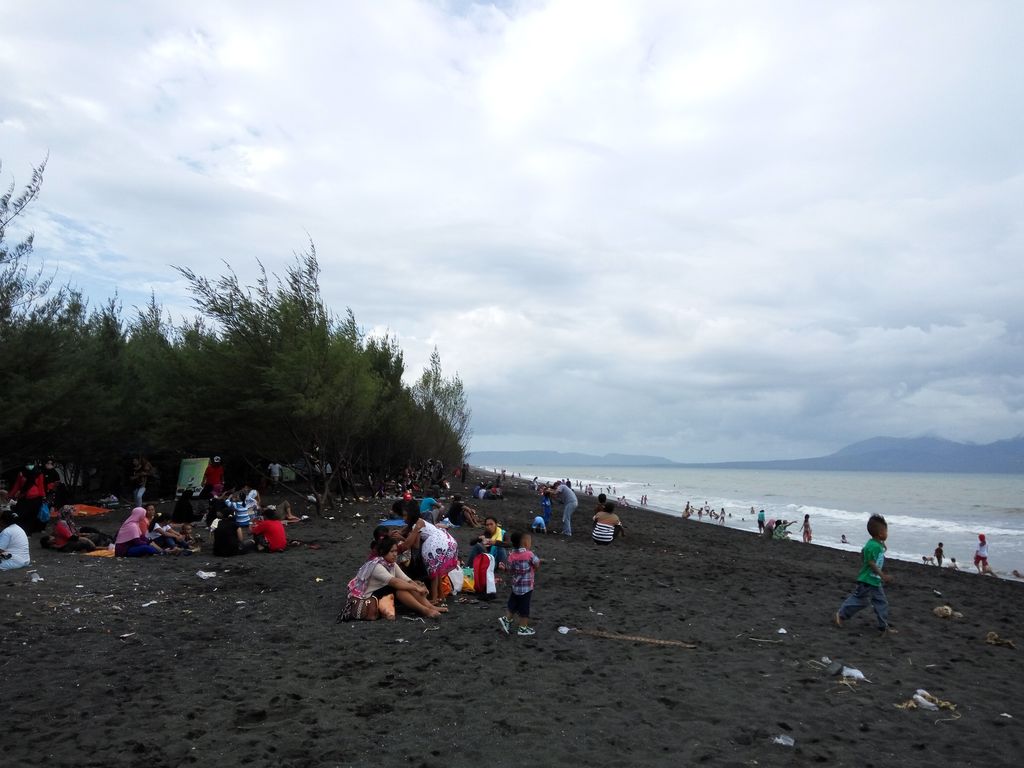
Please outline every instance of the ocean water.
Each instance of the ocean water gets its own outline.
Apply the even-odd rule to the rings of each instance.
[[[814,544],[857,551],[867,539],[866,522],[871,513],[883,514],[889,524],[888,555],[893,558],[920,562],[923,555],[932,555],[937,543],[943,542],[946,559],[955,558],[961,569],[973,570],[973,558],[979,532],[987,535],[991,566],[1003,577],[1015,569],[1024,572],[1024,475],[1002,475],[711,469],[522,466],[504,468],[528,478],[554,479],[566,478],[608,493],[610,499],[623,496],[636,505],[643,494],[648,495],[648,508],[679,517],[687,501],[697,507],[706,504],[731,514],[726,526],[757,532],[756,515],[751,515],[750,508],[765,509],[767,519],[797,520],[790,530],[797,540],[804,514],[810,514]],[[579,515],[591,507],[583,498]],[[850,544],[840,543],[844,533]]]

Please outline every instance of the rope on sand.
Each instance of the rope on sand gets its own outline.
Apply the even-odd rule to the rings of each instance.
[[[994,631],[989,631],[986,637],[986,643],[992,645],[1008,647],[1012,649],[1017,649],[1014,641],[1002,638]]]
[[[573,629],[576,633],[589,636],[617,640],[639,642],[656,645],[682,647],[688,649],[697,649],[697,645],[676,640],[668,640],[635,635],[627,635],[600,630],[592,629]]]

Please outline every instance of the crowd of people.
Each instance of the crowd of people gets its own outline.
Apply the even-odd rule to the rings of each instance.
[[[224,464],[218,455],[207,465],[198,494],[186,489],[177,500],[172,514],[158,512],[155,504],[143,505],[147,484],[154,471],[151,462],[140,456],[133,459],[130,479],[135,505],[121,523],[114,537],[94,527],[78,524],[76,506],[66,503],[58,506],[58,501],[67,498],[60,475],[51,459],[43,463],[31,459],[19,470],[9,491],[0,491],[3,536],[0,541],[0,566],[5,570],[31,565],[28,538],[40,532],[40,548],[65,552],[120,557],[140,557],[170,555],[190,555],[201,549],[201,539],[193,527],[201,519],[211,533],[211,553],[218,556],[232,556],[252,551],[281,552],[288,548],[284,524],[299,521],[287,500],[277,506],[263,505],[259,491],[250,482],[231,489],[226,488]],[[206,510],[196,513],[193,504],[196,499],[207,501]],[[101,502],[117,504],[117,497],[105,497]]]
[[[503,633],[529,637],[535,631],[529,626],[531,600],[540,559],[531,551],[533,533],[549,534],[554,501],[562,505],[562,526],[556,533],[572,537],[573,516],[580,503],[569,481],[557,481],[549,485],[535,482],[531,486],[537,494],[541,510],[528,530],[507,530],[494,515],[481,516],[455,494],[447,508],[431,495],[418,500],[408,490],[392,504],[390,518],[374,531],[367,558],[349,583],[347,601],[339,619],[394,618],[391,606],[394,600],[423,616],[436,618],[446,611],[444,597],[472,580],[474,591],[485,596],[494,596],[494,572],[504,573],[511,590],[505,615],[499,619]],[[616,503],[599,494],[591,519],[591,536],[596,545],[607,546],[626,533],[616,510]],[[450,529],[464,526],[479,528],[463,557]],[[504,477],[498,474],[491,483],[476,483],[473,488],[500,487]]]
[[[453,483],[437,474],[441,463],[427,462],[416,471],[409,469],[394,487],[396,495],[389,517],[374,532],[367,557],[351,579],[341,619],[393,617],[397,607],[436,620],[447,611],[445,598],[466,583],[488,598],[495,595],[496,574],[502,574],[510,589],[506,613],[499,620],[503,633],[530,636],[531,601],[540,560],[532,551],[533,534],[572,536],[580,500],[571,480],[532,481],[539,508],[530,525],[514,530],[501,525],[497,516],[483,513],[465,502],[460,494],[446,494]],[[203,523],[210,532],[211,555],[231,557],[252,552],[286,552],[289,543],[285,525],[300,521],[288,502],[264,506],[259,489],[250,482],[229,489],[220,456],[209,463],[198,494],[187,491],[178,498],[172,515],[158,512],[154,503],[144,507],[146,463],[136,462],[134,506],[112,537],[91,526],[79,525],[72,504],[51,508],[59,479],[48,473],[48,466],[29,461],[19,473],[9,493],[0,496],[0,571],[30,566],[29,536],[41,531],[40,546],[52,550],[119,557],[189,556],[203,547],[194,527]],[[862,551],[863,567],[852,594],[835,613],[834,622],[840,626],[864,607],[873,606],[880,630],[892,631],[885,594],[884,552],[888,529],[883,518],[874,515],[869,523],[870,541]],[[627,534],[618,512],[624,505],[600,492],[588,517],[592,544],[605,548]],[[464,464],[452,473],[453,482],[462,482],[475,498],[490,502],[502,500],[503,473],[474,484]],[[797,521],[767,518],[763,509],[756,512],[757,530],[769,539],[785,539]],[[708,505],[693,507],[688,501],[682,516],[724,523],[731,514]],[[982,533],[973,562],[980,573],[993,573],[988,562],[988,542]],[[452,532],[461,527],[476,530],[463,554]],[[800,530],[804,543],[813,541],[810,515],[804,515]],[[270,480],[280,482],[281,466],[268,466]],[[933,559],[940,568],[945,558],[940,542]],[[422,480],[430,483],[430,492],[416,496]],[[206,509],[196,513],[193,503],[205,500]]]

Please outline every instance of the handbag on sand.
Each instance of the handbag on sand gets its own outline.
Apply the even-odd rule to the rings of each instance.
[[[341,613],[338,618],[338,621],[352,621],[356,620],[371,621],[375,620],[379,618],[379,611],[378,598],[371,595],[363,598],[349,597]]]

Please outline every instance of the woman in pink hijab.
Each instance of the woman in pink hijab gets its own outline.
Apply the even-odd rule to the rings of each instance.
[[[115,542],[115,556],[122,557],[137,557],[160,554],[164,554],[162,550],[147,539],[146,534],[148,527],[147,514],[145,509],[141,507],[136,507],[119,529]]]

